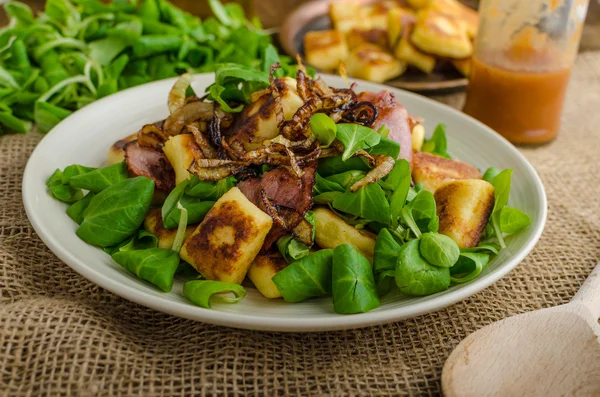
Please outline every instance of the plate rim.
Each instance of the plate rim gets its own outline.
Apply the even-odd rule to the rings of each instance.
[[[33,208],[34,196],[30,191],[34,188],[35,165],[46,144],[61,132],[61,128],[55,128],[42,138],[29,157],[23,174],[22,189],[23,204],[28,218],[37,235],[56,256],[78,273],[99,286],[123,298],[158,311],[201,322],[230,327],[256,330],[282,332],[317,332],[359,328],[390,323],[437,311],[463,300],[492,285],[511,271],[531,252],[542,234],[547,218],[547,196],[542,182],[535,169],[522,153],[504,138],[482,123],[463,113],[447,105],[406,90],[392,88],[400,91],[414,100],[439,109],[443,108],[469,123],[473,123],[486,133],[493,143],[506,145],[508,150],[520,160],[534,183],[540,203],[540,216],[535,224],[530,225],[534,228],[534,233],[524,247],[507,260],[499,267],[474,282],[464,285],[449,293],[437,296],[431,294],[430,299],[403,307],[343,316],[333,314],[326,322],[321,318],[275,318],[255,314],[249,315],[201,308],[184,302],[174,302],[152,294],[145,290],[138,290],[122,284],[114,279],[77,260],[74,254],[60,244],[59,240],[48,232]],[[105,103],[112,100],[117,96],[126,96],[135,90],[152,86],[166,85],[170,82],[174,82],[176,78],[169,78],[130,88],[101,99],[75,112],[62,121],[59,125],[68,123],[71,118],[80,117],[94,112]],[[213,73],[195,74],[196,79],[212,79]],[[382,89],[390,89],[384,85],[355,79],[360,83],[378,86]],[[340,77],[328,74],[321,74],[327,79],[341,79]]]

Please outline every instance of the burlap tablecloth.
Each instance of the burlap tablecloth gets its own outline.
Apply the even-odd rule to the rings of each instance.
[[[487,324],[511,315],[568,302],[600,257],[600,180],[597,163],[600,156],[600,52],[581,54],[573,73],[560,138],[545,147],[522,150],[543,178],[549,201],[549,216],[544,234],[534,251],[507,277],[473,297],[439,312],[393,324],[351,331],[310,334],[279,334],[238,330],[208,325],[166,315],[124,300],[96,286],[73,271],[54,256],[39,239],[28,222],[21,202],[21,178],[28,156],[42,135],[37,134],[2,136],[0,141],[0,389],[5,396],[58,395],[74,396],[119,395],[151,396],[160,395],[411,395],[439,395],[442,366],[449,353],[465,336]],[[459,106],[463,99],[461,94],[437,99]]]

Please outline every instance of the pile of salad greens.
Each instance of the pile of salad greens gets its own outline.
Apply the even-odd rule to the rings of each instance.
[[[316,250],[290,236],[280,237],[276,245],[288,265],[271,278],[285,301],[294,302],[331,295],[335,312],[341,314],[362,313],[381,306],[381,297],[395,289],[407,295],[422,296],[444,291],[453,285],[469,282],[481,274],[491,257],[506,247],[504,236],[518,232],[530,224],[530,218],[520,210],[508,206],[512,171],[489,168],[482,177],[494,186],[495,203],[482,240],[477,247],[461,249],[451,238],[439,233],[439,221],[434,195],[419,184],[412,185],[410,163],[404,159],[398,159],[400,145],[387,137],[389,130],[384,126],[376,130],[354,123],[336,123],[325,114],[314,114],[310,120],[311,130],[323,148],[340,142],[344,149],[338,156],[319,159],[312,194],[315,205],[328,207],[349,225],[376,233],[373,263],[351,244],[343,244],[331,249]],[[193,175],[172,190],[160,208],[164,228],[177,230],[171,248],[160,248],[156,237],[144,229],[144,220],[151,209],[155,186],[153,179],[141,176],[130,178],[126,161],[102,168],[73,165],[54,172],[46,183],[52,196],[68,204],[67,213],[78,225],[76,233],[85,242],[100,247],[125,269],[165,292],[171,291],[176,276],[184,279],[183,295],[196,305],[209,308],[212,302],[236,303],[247,294],[241,285],[203,279],[193,266],[181,260],[179,253],[184,242],[186,227],[201,222],[218,199],[238,183],[233,175],[215,182],[203,181]],[[277,53],[266,46],[265,59],[259,66],[223,64],[218,67],[214,84],[207,88],[209,98],[238,113],[250,99],[250,93],[268,86],[270,63],[279,61]],[[351,186],[366,176],[372,167],[359,152],[385,156],[395,160],[392,171],[382,178],[352,191]],[[449,158],[444,125],[440,124],[422,146],[422,151]],[[313,227],[313,241],[316,233],[315,213],[309,210],[304,217]],[[258,175],[269,171],[270,166],[264,165],[255,170]],[[293,74],[296,66],[290,66],[279,74]]]
[[[196,73],[214,71],[219,64],[236,63],[242,71],[251,71],[262,68],[266,61],[270,65],[275,57],[285,67],[292,62],[288,57],[279,58],[268,34],[262,30],[257,18],[249,22],[240,6],[234,3],[223,5],[217,0],[209,0],[214,16],[202,20],[177,8],[166,0],[114,0],[108,4],[97,0],[46,0],[45,11],[36,17],[27,5],[17,2],[7,2],[3,7],[10,20],[8,25],[0,30],[0,133],[27,133],[36,122],[40,131],[46,132],[72,112],[95,100],[129,87],[178,75],[185,72]],[[222,98],[216,85],[211,92],[214,98]]]
[[[315,205],[326,205],[349,225],[377,233],[372,269],[366,258],[351,245],[344,244],[336,248],[310,253],[310,248],[288,237],[278,240],[278,247],[289,265],[272,278],[286,301],[297,302],[314,297],[332,295],[335,312],[342,314],[364,312],[379,306],[381,297],[396,287],[405,295],[422,296],[444,291],[454,284],[466,283],[478,277],[487,265],[491,257],[506,247],[504,236],[518,232],[530,224],[530,217],[518,209],[508,206],[512,169],[501,171],[492,167],[485,172],[483,179],[491,183],[495,190],[495,204],[483,238],[477,247],[461,249],[452,239],[438,232],[439,222],[434,194],[418,185],[412,186],[410,164],[404,159],[397,160],[393,169],[386,177],[352,192],[349,187],[367,175],[370,166],[360,157],[351,156],[361,149],[372,155],[381,154],[397,158],[400,146],[385,136],[387,132],[384,127],[378,131],[356,124],[335,123],[327,116],[316,114],[311,118],[311,129],[322,144],[326,145],[336,139],[344,144],[345,151],[339,156],[319,160],[313,194]],[[423,151],[449,158],[444,125],[440,124],[423,146]]]

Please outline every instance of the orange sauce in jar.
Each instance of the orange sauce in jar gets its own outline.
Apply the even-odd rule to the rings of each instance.
[[[473,61],[471,78],[468,88],[467,100],[463,111],[484,123],[504,136],[513,143],[522,144],[539,144],[547,142],[555,138],[560,127],[560,118],[571,69],[536,72],[510,70],[497,66],[487,64],[474,57]]]
[[[486,124],[515,144],[539,144],[548,142],[555,138],[559,131],[561,114],[571,70],[570,63],[565,62],[564,52],[560,50],[549,41],[547,35],[530,27],[525,29],[515,36],[511,46],[503,51],[488,51],[476,54],[472,60],[472,69],[467,92],[467,98],[463,111]]]

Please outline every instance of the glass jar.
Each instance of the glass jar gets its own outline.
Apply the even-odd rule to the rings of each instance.
[[[516,144],[541,144],[556,138],[560,125],[560,118],[571,69],[576,55],[588,4],[588,0],[482,0],[480,4],[480,24],[475,46],[471,76],[467,91],[467,98],[463,111],[486,124]]]

